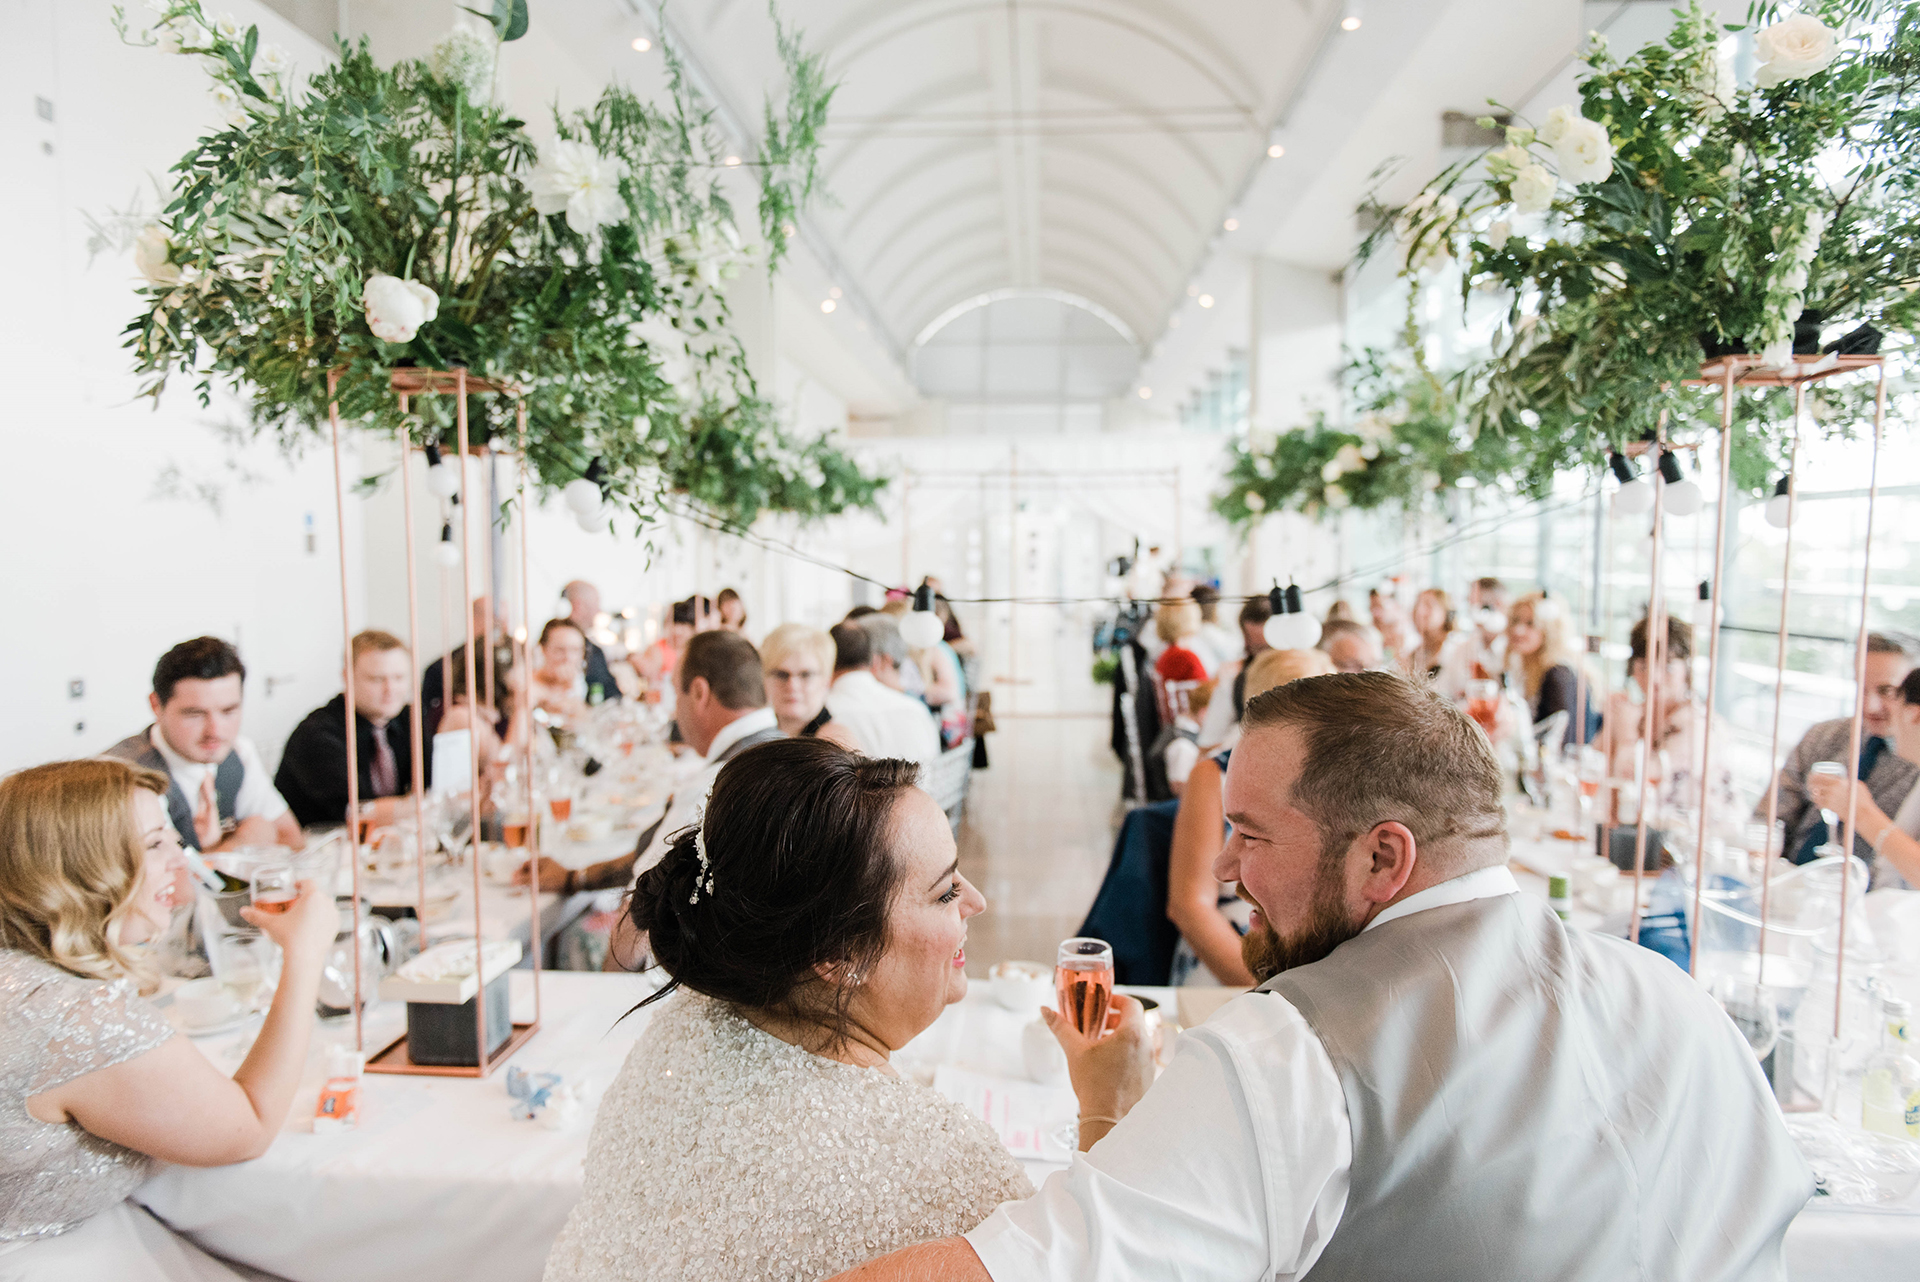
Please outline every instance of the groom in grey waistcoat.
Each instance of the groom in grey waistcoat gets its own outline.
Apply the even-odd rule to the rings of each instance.
[[[898,1252],[843,1276],[862,1279],[1121,1279],[1484,1282],[1489,1279],[1783,1281],[1783,1237],[1814,1187],[1743,1036],[1707,994],[1662,955],[1562,923],[1540,898],[1521,894],[1509,870],[1500,767],[1484,734],[1448,701],[1396,674],[1370,672],[1299,679],[1250,700],[1224,788],[1231,835],[1213,871],[1255,905],[1243,955],[1261,985],[1183,1035],[1159,1081],[1141,1067],[1147,1039],[1137,1003],[1120,996],[1121,1031],[1093,1040],[1051,1015],[1079,1097],[1082,1158],[1029,1199],[1005,1204],[971,1233]]]

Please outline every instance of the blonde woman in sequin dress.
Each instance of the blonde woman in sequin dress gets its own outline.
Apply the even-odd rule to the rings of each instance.
[[[210,1167],[257,1157],[280,1131],[304,1064],[322,958],[338,926],[334,905],[308,885],[284,916],[241,911],[285,952],[282,979],[251,1053],[232,1078],[219,1071],[144,998],[154,987],[139,958],[139,946],[165,930],[183,884],[180,848],[164,812],[165,777],[118,760],[100,759],[38,766],[0,780],[0,1050],[0,1277],[10,1282],[206,1282],[239,1276],[127,1199],[157,1160]]]
[[[863,758],[824,740],[795,738],[752,747],[720,772],[700,829],[679,834],[664,859],[639,879],[631,912],[677,992],[658,1008],[598,1110],[587,1159],[585,1190],[548,1260],[546,1282],[723,1278],[811,1282],[903,1245],[971,1229],[1004,1200],[1027,1196],[1031,1184],[988,1126],[947,1099],[896,1074],[888,1057],[964,996],[966,923],[986,905],[959,873],[949,825],[906,761]]]

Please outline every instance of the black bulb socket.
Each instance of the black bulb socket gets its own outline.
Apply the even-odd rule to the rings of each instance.
[[[1658,466],[1659,472],[1664,481],[1670,485],[1678,484],[1685,480],[1685,476],[1675,452],[1671,450],[1663,450],[1660,455]]]
[[[1792,491],[1792,474],[1783,474],[1778,480],[1773,492],[1775,497],[1781,497],[1790,495]]]
[[[1616,479],[1623,485],[1630,483],[1638,478],[1633,465],[1627,457],[1617,451],[1610,453],[1608,460],[1608,465]]]

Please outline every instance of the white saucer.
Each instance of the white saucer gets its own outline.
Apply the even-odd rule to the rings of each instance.
[[[181,1033],[191,1038],[210,1037],[234,1031],[244,1026],[252,1017],[252,1012],[243,1012],[227,1020],[204,1026],[190,1025],[176,1011],[170,1013],[169,1022]]]

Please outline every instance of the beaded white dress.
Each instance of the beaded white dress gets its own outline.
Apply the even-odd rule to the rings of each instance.
[[[973,1229],[1002,1201],[1030,1196],[1032,1185],[989,1127],[934,1091],[877,1069],[852,1067],[814,1055],[759,1030],[721,1003],[684,991],[664,1004],[636,1044],[598,1110],[586,1161],[586,1187],[547,1260],[545,1282],[728,1278],[813,1282],[900,1247]]]

